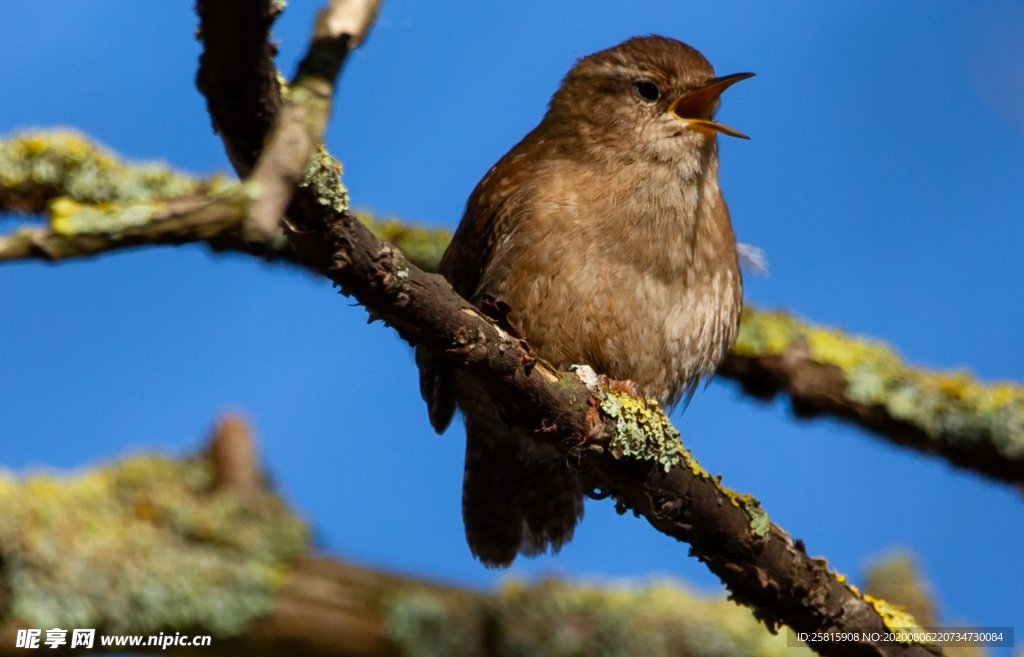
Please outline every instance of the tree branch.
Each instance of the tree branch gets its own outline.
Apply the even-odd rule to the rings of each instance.
[[[22,228],[0,238],[0,261],[35,258],[53,260],[95,255],[110,250],[143,245],[180,244],[216,238],[233,229],[248,214],[253,195],[245,186],[235,183],[214,194],[188,197],[166,201],[150,201],[119,205],[83,205],[69,199],[56,200],[50,207],[50,228]]]
[[[196,0],[196,11],[200,18],[198,37],[203,45],[196,81],[197,87],[206,98],[214,130],[220,134],[230,160],[241,178],[247,176],[263,148],[283,101],[281,90],[283,85],[274,61],[277,51],[270,38],[272,26],[285,4],[274,0]]]
[[[36,214],[45,212],[52,201],[58,198],[67,198],[83,204],[119,204],[163,200],[203,194],[227,183],[224,177],[214,177],[204,180],[171,169],[159,163],[136,163],[128,165],[108,149],[93,142],[78,132],[65,130],[39,131],[32,130],[0,139],[0,213]]]
[[[308,171],[314,152],[322,143],[324,131],[330,116],[334,82],[349,51],[364,40],[378,10],[380,0],[331,0],[330,4],[318,14],[310,47],[299,67],[285,102],[267,139],[267,143],[249,179],[261,190],[254,204],[252,217],[243,225],[243,236],[247,241],[270,242],[277,232],[280,221],[296,188],[307,174],[314,174],[317,161],[313,161],[314,172]]]
[[[127,243],[116,238],[125,223],[138,223],[139,206],[156,208],[163,201],[216,192],[232,186],[221,175],[203,179],[153,163],[125,163],[111,151],[76,132],[57,130],[25,132],[0,141],[0,214],[44,214],[50,229],[35,228],[22,235],[19,230],[0,236],[0,262],[33,259],[56,261],[151,244],[203,242],[214,250],[238,252],[301,266],[286,235],[280,230],[270,244],[255,244],[242,240],[235,225],[213,222],[202,230],[182,231],[178,236],[154,229],[152,240]],[[422,269],[434,272],[450,239],[449,231],[418,226],[392,218],[380,218],[364,211],[355,213],[378,238],[394,244]],[[73,212],[89,213],[90,222],[62,223],[60,218]],[[339,189],[333,197],[347,201],[336,178]],[[80,241],[88,245],[73,246]]]
[[[876,341],[849,336],[839,331],[806,323],[784,312],[764,312],[749,307],[744,313],[739,338],[718,373],[739,382],[747,393],[768,398],[780,392],[788,395],[797,416],[833,415],[924,453],[941,456],[953,464],[1024,489],[1024,387],[1011,383],[981,384],[965,372],[934,372],[909,366],[890,348]]]
[[[643,517],[661,532],[691,544],[691,551],[723,580],[735,600],[750,607],[772,629],[784,622],[799,631],[885,631],[888,611],[846,584],[845,579],[829,571],[824,560],[808,557],[802,543],[771,522],[754,498],[733,492],[703,470],[679,441],[679,436],[655,403],[588,387],[574,374],[559,372],[533,357],[525,342],[515,339],[481,316],[479,312],[455,294],[444,280],[415,268],[392,246],[380,243],[355,219],[344,214],[329,233],[337,255],[329,276],[348,294],[353,296],[410,342],[423,345],[451,364],[474,374],[502,404],[504,415],[560,449],[576,463],[587,484]],[[896,647],[864,643],[816,645],[823,654],[930,654],[921,646]]]

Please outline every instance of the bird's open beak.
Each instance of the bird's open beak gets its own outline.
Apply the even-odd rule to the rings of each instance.
[[[687,128],[708,134],[719,133],[745,139],[750,139],[747,135],[735,129],[711,120],[719,97],[726,89],[738,82],[753,77],[754,73],[745,72],[714,78],[702,87],[677,98],[671,105],[668,111],[685,123]]]

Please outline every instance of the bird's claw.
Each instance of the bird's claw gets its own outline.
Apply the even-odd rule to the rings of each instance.
[[[635,397],[644,398],[644,394],[640,385],[633,381],[629,380],[619,380],[613,379],[603,374],[598,374],[588,365],[572,365],[569,369],[573,371],[577,376],[590,390],[595,391],[603,388],[611,391],[624,393]]]
[[[613,379],[604,375],[597,375],[603,387],[611,391],[624,393],[634,397],[643,399],[645,396],[641,387],[638,383],[627,379],[623,380],[619,380]]]

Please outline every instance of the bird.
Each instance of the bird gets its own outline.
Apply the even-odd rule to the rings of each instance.
[[[622,383],[669,408],[690,398],[700,382],[710,377],[736,337],[742,306],[742,282],[734,230],[719,184],[718,134],[746,138],[742,132],[713,120],[722,92],[753,73],[718,76],[700,51],[673,38],[651,35],[636,37],[578,60],[561,82],[539,124],[489,170],[471,193],[460,223],[440,262],[440,271],[456,292],[475,305],[498,302],[508,309],[505,319],[539,357],[560,368],[586,364],[609,381]],[[443,434],[458,408],[465,419],[466,441],[462,510],[469,551],[488,567],[507,567],[520,554],[556,553],[571,538],[583,512],[584,492],[573,464],[499,411],[499,406],[475,380],[419,347],[416,354],[421,390],[433,429]]]

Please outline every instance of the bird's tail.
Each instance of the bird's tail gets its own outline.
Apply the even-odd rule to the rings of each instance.
[[[467,444],[463,491],[463,516],[468,544],[473,554],[487,566],[504,567],[511,564],[517,553],[533,555],[549,550],[556,552],[571,539],[576,525],[583,513],[583,494],[576,474],[563,456],[553,450],[540,450],[503,423],[466,418]]]

